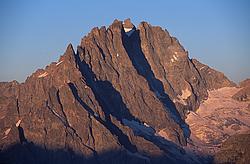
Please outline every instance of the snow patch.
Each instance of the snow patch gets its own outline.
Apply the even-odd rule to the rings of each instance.
[[[95,113],[94,114],[95,117],[100,117],[99,114]]]
[[[173,59],[172,57],[171,59],[172,64],[173,62],[178,61],[178,59],[176,55],[173,55]]]
[[[181,98],[186,100],[187,99],[191,96],[192,93],[191,92],[187,87],[185,90],[182,90],[182,95],[180,96]]]
[[[154,135],[155,131],[154,129],[138,122],[133,120],[122,119],[123,124],[131,128],[136,133],[144,134],[149,135]]]
[[[8,137],[6,136],[5,135],[2,139],[2,140]]]
[[[45,72],[44,73],[39,75],[38,78],[46,77],[48,74],[49,73]]]
[[[164,130],[166,129],[163,129],[161,130],[157,133],[155,134],[162,137],[167,140],[170,140],[168,133]]]
[[[146,123],[144,122],[143,124],[147,127],[151,127]]]
[[[174,99],[173,102],[176,103],[177,102],[184,105],[187,105],[186,101],[181,98],[180,95],[176,96],[180,99]]]
[[[197,150],[197,147],[202,153],[212,154],[218,150],[218,145],[224,142],[224,140],[233,135],[236,134],[244,133],[250,130],[250,112],[247,110],[248,102],[240,102],[233,99],[232,100],[232,96],[240,90],[240,88],[230,87],[226,87],[211,91],[208,91],[208,98],[200,104],[199,108],[194,112],[190,111],[185,121],[189,126],[191,133],[190,139],[192,140],[192,143],[188,145],[191,149]],[[235,126],[238,129],[234,129]]]
[[[116,56],[119,57],[119,54],[117,52]]]
[[[175,56],[177,55],[173,55],[173,58],[177,61],[178,61],[177,57]]]
[[[179,53],[175,51],[174,54],[178,55],[177,54]]]
[[[177,102],[184,105],[187,105],[186,100],[191,96],[192,92],[187,88],[184,90],[182,90],[182,95],[177,95],[177,98],[179,99],[174,99],[173,102],[176,103]]]
[[[63,60],[59,62],[55,65],[57,66],[63,62]]]
[[[128,32],[126,32],[126,35],[129,37],[132,35],[135,30],[134,29]]]
[[[58,117],[62,119],[62,118],[56,111],[52,109],[52,112]]]
[[[21,121],[21,119],[17,121],[16,126],[17,127],[20,125]]]
[[[67,125],[67,121],[56,112],[55,110],[51,109],[52,113],[56,115],[64,124],[65,125]]]
[[[199,69],[201,70],[205,68],[207,66],[203,66]]]
[[[126,33],[132,30],[134,28],[124,28],[124,30]]]
[[[12,128],[7,128],[9,129],[5,130],[4,134],[5,134],[6,137],[9,133],[11,129]]]

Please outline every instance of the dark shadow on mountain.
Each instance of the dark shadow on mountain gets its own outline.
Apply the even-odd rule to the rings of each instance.
[[[110,150],[96,154],[98,155],[98,161],[94,155],[86,156],[82,154],[74,152],[71,148],[57,149],[58,148],[52,149],[47,149],[41,146],[33,144],[32,142],[27,143],[23,144],[18,143],[8,147],[3,150],[0,150],[0,163],[3,164],[164,164],[168,163],[175,164],[181,163],[184,164],[199,163],[196,161],[191,161],[193,160],[185,161],[185,157],[180,157],[167,154],[155,155],[145,153],[141,154],[129,152],[123,149],[115,150]],[[212,158],[202,158],[198,159],[200,163],[207,163],[211,162]]]
[[[137,120],[130,114],[123,101],[119,92],[115,90],[111,83],[108,81],[101,81],[96,79],[95,75],[90,68],[88,64],[84,61],[80,61],[79,56],[77,58],[78,62],[78,66],[79,66],[83,76],[86,78],[86,83],[92,90],[96,99],[104,112],[105,116],[105,120],[103,120],[83,101],[79,95],[77,88],[73,83],[68,83],[69,86],[75,98],[81,105],[85,109],[98,121],[103,125],[114,135],[118,137],[118,142],[122,145],[129,151],[134,153],[138,151],[135,145],[132,144],[129,139],[128,136],[111,121],[111,116],[113,116],[122,122],[123,118],[130,120]],[[161,137],[157,136],[148,136],[143,134],[139,135],[150,142],[154,143],[156,146],[165,152],[168,152],[167,147],[170,146],[178,151],[178,153],[184,153],[182,149],[174,143],[166,140]]]
[[[141,42],[139,34],[139,30],[137,30],[129,37],[123,32],[122,38],[123,44],[128,55],[132,63],[138,74],[142,76],[146,79],[151,91],[155,93],[155,94],[168,110],[177,123],[181,124],[185,124],[176,108],[175,104],[172,101],[166,93],[164,89],[163,84],[160,80],[156,78],[152,70],[150,65],[147,60],[141,48]]]
[[[74,84],[72,83],[68,83],[69,86],[75,98],[85,110],[93,116],[96,120],[107,128],[112,134],[113,135],[117,136],[119,143],[122,145],[128,150],[132,152],[136,152],[137,150],[136,146],[131,143],[127,135],[123,133],[121,129],[114,124],[112,122],[110,116],[111,113],[107,110],[106,106],[104,106],[103,102],[99,99],[101,98],[99,96],[97,100],[98,102],[104,111],[105,116],[105,120],[103,120],[97,115],[95,113],[89,106],[85,103],[84,102],[79,95],[77,90]],[[100,95],[96,95],[94,96],[98,96]]]
[[[57,164],[66,163],[64,164],[73,163],[88,163],[88,162],[92,163],[96,163],[95,159],[91,159],[88,161],[84,156],[76,154],[71,150],[62,150],[58,149],[52,150],[48,150],[42,147],[35,145],[32,143],[28,143],[24,144],[15,144],[4,150],[1,150],[0,155],[0,163],[3,164],[36,164],[45,164],[43,163],[50,164]]]
[[[24,132],[23,128],[20,126],[18,126],[18,130],[20,143],[23,143],[27,142]]]
[[[104,111],[105,116],[105,120],[104,120],[97,115],[81,98],[78,93],[77,89],[73,83],[68,83],[69,86],[76,100],[80,103],[83,108],[84,109],[90,113],[96,120],[107,128],[112,134],[113,135],[117,136],[119,142],[124,148],[130,152],[135,153],[138,151],[136,146],[131,143],[129,137],[125,134],[124,134],[122,130],[111,121],[110,113],[105,113]],[[167,140],[162,137],[154,135],[155,134],[150,135],[137,132],[139,133],[134,133],[137,135],[154,144],[160,149],[164,151],[169,153],[169,155],[173,155],[179,154],[180,156],[185,154],[185,151],[181,147],[177,145],[173,142]],[[100,104],[101,102],[100,106],[105,109],[106,108],[102,103],[100,99],[97,99]],[[169,151],[170,148],[173,151]],[[95,95],[98,96],[100,95]]]
[[[132,115],[124,102],[123,102],[121,94],[114,88],[111,82],[107,81],[97,80],[97,79],[94,73],[89,66],[84,60],[82,62],[80,59],[79,54],[76,54],[76,63],[78,64],[80,72],[81,72],[82,76],[86,78],[86,80],[85,78],[87,84],[92,90],[95,96],[95,97],[100,105],[105,111],[104,112],[113,116],[120,121],[122,121],[122,119],[135,120],[139,122],[141,122],[139,120]],[[103,50],[99,52],[103,53]],[[103,56],[105,56],[104,53]]]

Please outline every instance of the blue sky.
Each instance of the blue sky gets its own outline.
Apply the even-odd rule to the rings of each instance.
[[[250,76],[250,0],[195,0],[174,0],[150,1],[145,0],[141,1],[129,0],[124,1],[106,0],[107,1],[85,0],[43,0],[39,1],[25,0],[21,1],[7,0],[0,0],[0,81],[10,81],[15,79],[21,82],[34,71],[39,68],[43,68],[52,61],[57,61],[60,55],[62,55],[68,43],[72,43],[75,47],[80,43],[80,39],[90,31],[93,27],[105,25],[110,25],[116,18],[122,20],[126,18],[131,18],[132,22],[137,25],[142,21],[147,21],[153,25],[158,25],[168,30],[172,36],[176,36],[188,52],[191,58],[196,58],[202,62],[214,68],[223,72],[232,80],[237,82]]]

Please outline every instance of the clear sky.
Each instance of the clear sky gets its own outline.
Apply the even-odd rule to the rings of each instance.
[[[225,73],[232,80],[237,82],[250,76],[250,0],[164,0],[160,1],[154,0],[126,0],[122,1],[118,0],[57,0],[29,0],[0,0],[0,81],[9,81],[15,79],[22,83],[32,72],[39,68],[43,68],[52,61],[56,61],[63,53],[68,43],[72,43],[75,49],[80,42],[80,39],[90,31],[94,26],[110,25],[114,19],[124,20],[126,18],[131,18],[132,22],[137,25],[142,21],[146,21],[153,25],[158,25],[168,30],[172,36],[176,36],[188,52],[191,58],[196,58],[202,62]]]

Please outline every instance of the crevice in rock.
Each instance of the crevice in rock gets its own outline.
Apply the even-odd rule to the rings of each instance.
[[[70,125],[68,121],[67,116],[64,111],[63,108],[63,106],[60,99],[59,92],[59,88],[56,93],[58,104],[59,102],[60,108],[62,113],[64,118],[65,118],[65,122],[66,122],[69,127]]]
[[[49,106],[48,101],[46,101],[46,106],[52,113],[54,115],[62,122],[65,127],[66,132],[72,136],[73,137],[74,137],[78,138],[81,142],[81,144],[85,147],[89,149],[93,152],[93,154],[96,158],[97,159],[98,159],[98,155],[96,151],[91,147],[83,143],[83,140],[74,128],[69,125],[62,117],[58,114]]]
[[[17,113],[19,118],[20,118],[20,114],[19,101],[17,97],[16,101]]]
[[[46,101],[46,106],[53,114],[54,115],[65,125],[63,126],[69,127],[69,125],[67,121],[54,110],[53,110],[51,106],[50,108],[48,101]]]
[[[47,140],[47,130],[44,126],[43,131],[44,129],[44,137],[43,142],[43,146],[46,152],[47,150],[46,142]]]
[[[16,128],[18,128],[19,140],[21,144],[27,143],[27,140],[25,136],[24,130],[20,125]]]
[[[90,123],[89,128],[89,132],[91,137],[93,141],[93,146],[95,150],[95,140],[92,129],[92,119],[90,114],[90,112],[88,116]]]
[[[189,59],[190,62],[197,72],[200,78],[203,79],[201,74],[199,70],[196,66],[192,60],[193,59]],[[204,80],[204,82],[205,82],[205,81]],[[205,85],[206,85],[206,84],[205,83]]]

